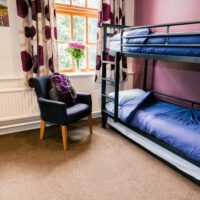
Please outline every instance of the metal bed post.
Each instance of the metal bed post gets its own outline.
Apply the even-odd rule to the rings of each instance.
[[[106,119],[107,119],[106,115],[103,111],[105,110],[106,100],[104,95],[102,95],[101,102],[102,118],[102,127],[105,128],[106,128]],[[102,61],[102,78],[106,78],[106,63],[103,63]],[[105,94],[106,92],[106,82],[104,81],[102,81],[102,94]],[[106,53],[104,50],[102,53],[102,60],[105,60],[106,58]]]
[[[106,114],[102,111],[105,110],[106,100],[105,96],[103,95],[102,96],[101,102],[102,118],[102,127],[105,128],[106,128],[106,124],[107,118]],[[103,27],[103,35],[104,39],[103,37],[104,42],[103,47],[102,57],[102,61],[105,60],[106,60],[106,54],[107,38],[107,27],[105,27],[107,26]],[[106,64],[102,62],[102,78],[106,78],[107,75],[106,74],[107,70],[106,72]],[[106,93],[106,82],[104,81],[102,81],[102,94],[104,94]]]
[[[104,41],[103,47],[103,51],[106,52],[107,42],[107,28],[105,25],[103,28],[103,43]],[[103,57],[102,56],[102,58],[103,58]]]
[[[114,121],[117,122],[118,120],[118,108],[119,94],[119,90],[120,74],[120,66],[121,54],[120,52],[116,52],[115,59],[115,94],[114,109]]]
[[[144,59],[144,70],[143,83],[143,88],[146,92],[147,84],[147,69],[148,63],[148,59]]]

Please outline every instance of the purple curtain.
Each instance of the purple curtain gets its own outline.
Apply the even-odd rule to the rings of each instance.
[[[100,82],[101,78],[101,58],[103,47],[103,34],[102,23],[116,24],[121,25],[125,25],[125,0],[100,0],[99,5],[98,21],[97,50],[96,69],[96,73],[95,80],[96,82]],[[121,72],[120,76],[122,81],[128,80],[127,79],[127,62],[126,58],[122,58],[121,63]],[[113,78],[114,66],[111,66],[110,76]],[[106,57],[109,61],[115,59],[111,56]]]
[[[56,18],[55,5],[54,0],[16,0],[17,6],[17,14],[19,18],[20,26],[20,40],[21,54],[22,68],[26,75],[26,81],[33,76],[38,76],[47,75],[53,72],[57,71],[58,64],[57,45],[57,35]]]

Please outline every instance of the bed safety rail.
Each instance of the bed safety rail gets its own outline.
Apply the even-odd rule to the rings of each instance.
[[[123,48],[126,47],[182,47],[186,48],[189,47],[193,47],[200,48],[200,44],[170,44],[169,42],[169,38],[172,36],[200,36],[200,32],[195,31],[185,32],[178,32],[170,33],[170,28],[175,26],[192,25],[199,24],[200,26],[200,20],[196,21],[192,21],[173,23],[169,23],[154,25],[140,26],[130,27],[122,29],[121,34],[121,53],[123,53]],[[123,40],[125,39],[129,39],[146,38],[146,39],[151,38],[158,38],[161,37],[165,37],[166,39],[165,44],[149,44],[143,43],[145,44],[123,44]],[[150,28],[148,29],[155,28],[166,28],[166,32],[164,33],[159,33],[152,35],[146,35],[128,36],[124,36],[124,32],[140,29],[142,29],[143,28]]]

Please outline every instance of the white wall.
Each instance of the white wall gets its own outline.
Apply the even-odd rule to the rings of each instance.
[[[126,20],[126,24],[130,26],[133,26],[134,24],[134,2],[136,1],[132,0],[126,0],[125,3],[126,1],[125,8]]]
[[[101,85],[94,82],[94,76],[73,76],[75,77],[70,77],[70,79],[74,87],[79,91],[88,92],[92,94],[93,108],[93,112],[96,113],[100,112],[101,108]],[[126,85],[122,86],[120,87],[126,89],[131,89],[133,85],[133,73],[129,73],[129,81],[124,84]],[[112,91],[112,89],[114,88],[110,87],[110,91]]]
[[[8,0],[9,17],[10,23],[10,27],[0,27],[0,85],[0,89],[5,88],[13,88],[24,87],[23,72],[22,72],[20,56],[20,52],[18,23],[16,11],[16,0]],[[92,94],[93,98],[93,112],[100,112],[100,93],[101,89],[99,84],[94,83],[94,75],[90,75],[88,76],[74,76],[70,77],[72,83],[78,91],[88,92]],[[132,26],[133,22],[133,13],[134,9],[133,0],[128,0],[126,6],[127,24]],[[132,88],[132,75],[130,75],[130,81],[126,84],[126,88]],[[133,68],[132,67],[132,63],[133,62],[129,61],[129,69]]]
[[[23,85],[23,80],[19,80],[20,77],[24,77],[21,69],[20,52],[19,40],[18,27],[18,22],[16,18],[17,14],[16,13],[16,5],[15,0],[8,0],[9,16],[10,26],[8,27],[0,27],[0,79],[0,88],[17,87],[22,87]]]

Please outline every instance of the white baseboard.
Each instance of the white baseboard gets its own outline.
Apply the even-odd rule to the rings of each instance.
[[[18,117],[13,117],[15,118],[10,117],[9,119],[0,120],[0,127],[4,126],[8,126],[10,125],[23,123],[36,121],[40,120],[40,118],[39,113],[38,115],[26,116],[20,117],[22,116]]]
[[[27,122],[15,124],[3,126],[0,127],[0,135],[8,134],[18,132],[29,130],[35,129],[39,128],[40,124],[40,121],[33,121],[31,122]]]
[[[94,112],[92,113],[92,117],[93,119],[100,118],[101,118],[101,111],[97,111],[99,112]]]
[[[25,131],[30,130],[36,129],[40,128],[40,118],[38,117],[31,117],[30,119],[26,118],[26,120],[22,121],[22,119],[16,120],[11,120],[9,124],[8,120],[5,124],[1,125],[0,126],[0,135],[8,134],[13,133]],[[101,112],[95,112],[91,114],[93,119],[102,117],[101,116]],[[51,126],[54,124],[49,124],[48,122],[47,126]]]

